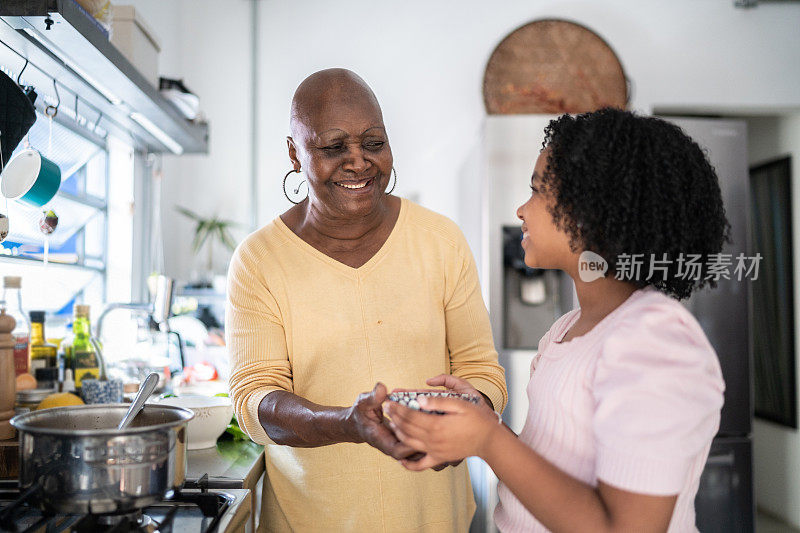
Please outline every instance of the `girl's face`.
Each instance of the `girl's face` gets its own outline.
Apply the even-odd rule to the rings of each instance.
[[[525,254],[524,260],[527,266],[534,268],[543,268],[569,270],[571,266],[577,266],[576,254],[569,249],[569,236],[563,231],[557,228],[550,213],[550,208],[555,201],[552,192],[545,193],[541,188],[541,178],[547,167],[547,159],[550,151],[546,148],[540,154],[536,162],[531,182],[531,197],[517,209],[517,216],[522,222],[523,239],[522,244]]]

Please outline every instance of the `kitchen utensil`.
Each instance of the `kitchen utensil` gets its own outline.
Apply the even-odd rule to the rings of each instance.
[[[176,397],[170,397],[158,400],[158,405],[169,405],[189,409],[195,414],[195,418],[189,422],[187,429],[188,449],[192,450],[213,447],[220,435],[224,432],[231,420],[233,413],[233,409],[230,399],[226,397],[212,397],[197,395],[184,395]]]
[[[29,148],[20,152],[8,162],[0,175],[2,195],[9,199],[16,199],[33,207],[41,208],[54,197],[61,183],[61,172],[59,167],[35,149]]]
[[[587,28],[569,21],[550,19],[531,22],[515,30],[504,38],[492,53],[485,70],[483,88],[485,108],[489,114],[552,114],[589,112],[604,107],[625,108],[629,99],[627,80],[621,64],[611,47],[599,36]]]
[[[141,410],[145,402],[153,392],[159,380],[159,376],[155,373],[151,373],[145,380],[140,387],[128,411],[117,427],[118,430],[123,430],[128,427],[136,416]]]
[[[127,404],[106,404],[55,408],[35,411],[14,417],[10,422],[20,433],[20,487],[46,512],[103,514],[131,512],[170,496],[183,485],[186,471],[186,424],[195,416],[188,410],[170,406],[146,405],[127,429],[118,431],[117,426],[129,408]]]
[[[33,103],[36,98],[36,94],[32,89],[24,90],[14,80],[0,70],[0,144],[2,148],[0,155],[4,164],[9,161],[14,150],[37,119]]]
[[[122,402],[123,398],[123,381],[116,379],[105,380],[91,379],[81,379],[81,396],[86,404],[109,404]]]

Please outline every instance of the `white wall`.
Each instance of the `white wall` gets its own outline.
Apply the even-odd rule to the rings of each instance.
[[[485,64],[497,43],[517,26],[543,17],[572,19],[593,29],[613,46],[634,86],[633,107],[642,110],[680,108],[737,109],[800,108],[800,4],[766,3],[749,10],[733,8],[733,0],[623,0],[585,1],[508,0],[501,3],[477,0],[380,2],[353,0],[347,2],[262,0],[259,4],[260,54],[258,137],[259,223],[265,223],[290,206],[281,191],[281,179],[289,167],[285,140],[290,99],[297,84],[312,71],[337,65],[354,69],[372,85],[382,104],[399,177],[397,192],[405,197],[418,193],[420,202],[461,222],[458,188],[477,187],[477,181],[463,182],[462,173],[478,144],[484,116],[481,89]],[[187,204],[204,213],[216,212],[245,223],[249,220],[249,152],[250,0],[127,0],[139,9],[162,41],[161,72],[181,76],[200,96],[211,123],[211,153],[207,156],[166,157],[163,208],[167,273],[186,279],[193,263],[187,240],[192,226],[173,211],[174,203]]]
[[[783,518],[795,526],[800,528],[800,432],[765,421],[755,419],[753,430],[754,452],[754,476],[756,497],[759,506]],[[800,196],[800,182],[797,171],[800,160],[800,112],[783,116],[748,120],[749,158],[752,165],[782,156],[791,156],[793,169],[791,192],[793,200],[792,226],[793,230],[793,257],[796,273],[800,260],[800,205],[797,200]],[[800,331],[800,281],[795,274],[794,285],[794,299],[795,331]],[[800,356],[800,337],[795,333],[795,353]],[[797,385],[800,390],[800,378]]]
[[[477,186],[477,182],[463,183],[461,166],[470,158],[481,133],[484,114],[481,89],[484,69],[492,50],[506,34],[526,22],[545,17],[568,18],[586,25],[611,43],[634,85],[633,106],[640,109],[680,107],[728,107],[800,106],[800,68],[800,5],[765,4],[749,11],[733,8],[733,0],[686,0],[667,2],[632,0],[577,1],[486,1],[436,2],[415,0],[402,2],[267,2],[261,5],[262,56],[260,134],[261,219],[265,221],[286,208],[279,181],[289,166],[285,145],[289,102],[296,84],[313,71],[336,65],[354,69],[372,85],[383,107],[399,177],[398,191],[402,196],[417,191],[422,203],[460,221],[457,189]],[[532,161],[537,147],[531,147]]]
[[[176,205],[184,206],[204,216],[215,214],[242,224],[242,229],[234,233],[238,239],[249,233],[249,199],[251,135],[251,114],[249,110],[252,83],[250,64],[251,53],[249,17],[251,2],[247,0],[119,0],[119,4],[128,3],[133,5],[153,30],[161,44],[160,75],[167,77],[184,79],[186,86],[201,97],[201,107],[210,121],[210,147],[208,155],[164,155],[161,210],[166,274],[187,281],[194,271],[203,270],[207,255],[202,252],[195,260],[190,247],[194,224],[174,210]],[[224,273],[227,267],[228,254],[218,246],[214,266],[219,273]]]

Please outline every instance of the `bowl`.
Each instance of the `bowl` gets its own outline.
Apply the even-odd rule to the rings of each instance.
[[[437,390],[419,390],[417,391],[395,391],[389,394],[388,399],[399,404],[409,408],[431,414],[435,414],[444,415],[445,413],[441,411],[434,411],[422,409],[417,400],[422,397],[436,397],[455,398],[470,402],[477,405],[481,402],[478,397],[468,394]]]
[[[157,404],[181,407],[191,410],[195,416],[187,425],[187,448],[191,450],[214,447],[218,438],[226,429],[231,420],[233,413],[233,409],[230,399],[226,397],[211,397],[199,395],[185,395],[176,397],[170,397],[157,400]]]

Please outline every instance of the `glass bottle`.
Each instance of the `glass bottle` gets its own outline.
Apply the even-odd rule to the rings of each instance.
[[[45,321],[45,311],[30,311],[31,328],[30,345],[31,360],[30,358],[30,371],[34,374],[37,368],[56,368],[57,362],[57,346],[47,342],[46,338],[44,325]]]
[[[15,372],[16,376],[29,371],[29,354],[30,324],[27,315],[22,308],[21,293],[21,277],[17,276],[4,276],[3,281],[4,289],[3,298],[6,308],[6,312],[16,320],[16,326],[12,333],[12,338],[14,342],[14,352]]]
[[[74,309],[73,335],[74,337],[71,352],[72,366],[76,390],[81,388],[82,379],[105,379],[103,363],[100,356],[92,342],[89,316],[90,310],[89,305],[76,305]]]
[[[74,374],[72,355],[72,346],[74,339],[72,332],[72,323],[66,324],[66,333],[59,345],[57,355],[58,379],[60,383],[66,381],[66,371],[70,369],[70,375]]]

